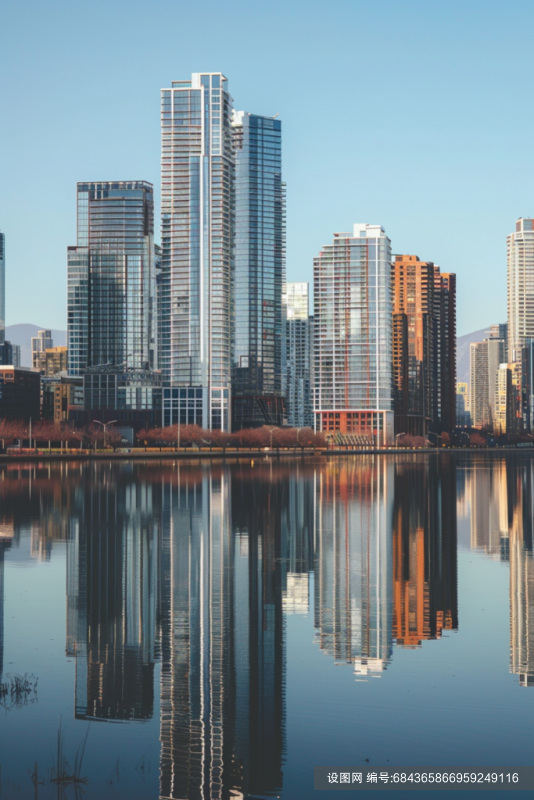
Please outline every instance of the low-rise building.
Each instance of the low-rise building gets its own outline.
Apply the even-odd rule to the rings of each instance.
[[[26,420],[30,418],[37,421],[40,417],[40,375],[32,370],[14,367],[14,366],[5,365],[0,367],[0,419],[17,420]]]
[[[67,422],[75,411],[84,411],[83,379],[70,377],[65,373],[42,378],[42,418],[48,420],[56,422]]]
[[[160,372],[143,369],[124,368],[120,366],[98,367],[85,370],[83,377],[83,387],[84,405],[83,410],[71,410],[68,417],[79,424],[86,424],[96,420],[105,423],[115,421],[119,424],[131,425],[135,429],[161,426],[162,418],[162,377]]]

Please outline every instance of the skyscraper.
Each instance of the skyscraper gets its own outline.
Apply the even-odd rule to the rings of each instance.
[[[173,386],[164,390],[164,419],[169,423],[195,423],[207,428],[230,430],[230,417],[232,294],[234,203],[234,160],[231,122],[232,104],[225,77],[220,73],[194,73],[190,80],[173,82],[170,87],[161,91],[162,150],[162,183],[161,276],[160,281],[162,350],[160,364],[166,382]]]
[[[286,290],[284,299],[286,311],[286,377],[285,382],[287,418],[288,424],[294,427],[313,427],[312,374],[312,330],[309,313],[309,284],[289,282],[286,286]]]
[[[470,408],[471,422],[474,427],[481,428],[489,425],[491,421],[491,414],[489,406],[489,383],[488,360],[488,340],[482,342],[470,343]]]
[[[283,327],[282,288],[285,281],[285,187],[282,181],[281,152],[281,120],[235,111],[232,122],[235,153],[235,229],[234,336],[232,374],[232,423],[234,430],[270,424],[281,425],[283,421],[282,370],[284,332]]]
[[[35,369],[39,369],[39,364],[40,354],[53,347],[53,340],[51,330],[40,330],[36,337],[31,337],[32,363],[32,367]]]
[[[154,308],[155,282],[153,227],[153,186],[145,181],[122,181],[118,182],[77,183],[78,211],[77,246],[68,248],[68,353],[69,375],[81,375],[86,368],[117,366],[123,369],[150,369],[156,366],[156,343]]]
[[[508,362],[521,361],[521,351],[525,338],[534,336],[534,219],[526,218],[518,218],[515,231],[507,236],[507,268],[508,278],[507,283],[508,293]]]
[[[436,333],[435,338],[437,376],[435,380],[436,389],[433,415],[439,430],[446,431],[452,431],[456,426],[456,275],[452,273],[440,273],[440,268],[434,264],[435,285],[434,290],[435,301]]]
[[[335,233],[333,244],[325,246],[314,261],[314,317],[315,387],[314,410],[317,430],[372,436],[379,445],[393,440],[392,366],[391,242],[379,225],[355,224],[352,237],[349,233]]]
[[[422,262],[417,256],[397,255],[392,267],[392,299],[394,319],[393,330],[393,359],[395,399],[395,431],[425,436],[434,417],[436,387],[435,352],[436,321],[434,311],[434,263]],[[402,316],[407,317],[404,325]]]

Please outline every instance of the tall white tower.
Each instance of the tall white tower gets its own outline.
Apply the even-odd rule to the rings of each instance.
[[[516,230],[507,237],[508,309],[508,362],[521,361],[521,349],[527,337],[534,337],[534,219],[528,218],[519,218],[516,223]]]

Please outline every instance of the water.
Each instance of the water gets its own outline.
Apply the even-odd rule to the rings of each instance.
[[[0,467],[0,706],[0,798],[172,798],[313,797],[313,765],[325,764],[396,766],[531,766],[534,734],[534,653],[533,462],[527,455],[443,455],[237,462],[4,465]],[[67,782],[88,730],[79,783]],[[58,730],[65,761],[58,760]]]

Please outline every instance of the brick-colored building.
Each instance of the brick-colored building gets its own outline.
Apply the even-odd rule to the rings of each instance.
[[[68,368],[68,348],[65,346],[57,346],[33,353],[33,359],[34,369],[38,370],[43,376],[49,377],[56,375],[60,372],[66,372]]]

